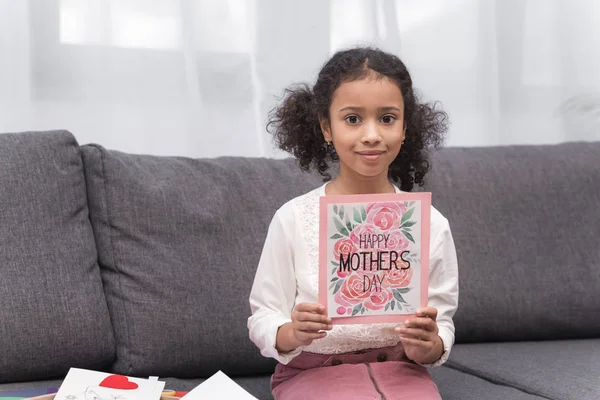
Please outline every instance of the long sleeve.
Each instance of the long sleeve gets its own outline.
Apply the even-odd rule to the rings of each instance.
[[[442,339],[444,346],[444,352],[441,358],[437,361],[431,364],[426,364],[423,366],[432,367],[439,366],[445,363],[448,358],[455,339],[455,327],[452,319],[456,311],[458,304],[459,291],[458,280],[458,266],[455,246],[447,219],[443,218],[443,223],[431,245],[430,260],[429,287],[428,302],[430,307],[434,307],[438,309],[437,323],[439,331],[438,335]]]
[[[287,353],[279,353],[276,348],[276,339],[278,328],[282,325],[291,321],[291,314],[294,306],[296,293],[296,280],[294,270],[294,248],[293,235],[295,223],[293,210],[284,206],[274,216],[269,227],[249,299],[252,313],[248,320],[248,326],[250,338],[260,350],[262,356],[274,358],[285,365],[302,351],[299,348]]]

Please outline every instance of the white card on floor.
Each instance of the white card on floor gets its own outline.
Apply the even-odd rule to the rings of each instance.
[[[126,376],[76,368],[71,368],[61,385],[55,397],[55,400],[86,400],[90,399],[99,400],[111,400],[115,399],[126,400],[159,400],[163,389],[166,382]]]
[[[258,400],[246,391],[225,374],[219,371],[181,398],[181,400],[208,400],[219,399],[254,400]]]

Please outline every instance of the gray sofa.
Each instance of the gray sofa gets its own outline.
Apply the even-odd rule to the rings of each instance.
[[[275,363],[262,357],[248,338],[246,320],[249,314],[248,295],[266,231],[274,211],[287,200],[323,183],[319,176],[300,172],[294,161],[240,158],[194,159],[125,154],[95,145],[80,146],[67,131],[0,134],[0,391],[31,387],[56,387],[70,366],[90,368],[137,376],[158,375],[166,379],[168,387],[186,391],[220,369],[260,399],[270,399],[269,378]],[[600,399],[600,143],[574,143],[557,145],[490,148],[449,148],[436,153],[426,189],[433,192],[433,204],[450,220],[458,252],[460,275],[460,307],[456,316],[457,342],[447,365],[431,371],[444,399]]]

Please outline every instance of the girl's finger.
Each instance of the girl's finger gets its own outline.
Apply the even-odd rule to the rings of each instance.
[[[299,333],[299,337],[298,338],[303,341],[315,340],[318,339],[323,338],[328,334],[325,332],[319,332],[315,333],[305,332],[300,331]]]
[[[332,325],[313,322],[303,322],[298,325],[298,330],[300,330],[306,332],[315,332],[323,330],[330,330],[332,329]]]
[[[305,303],[300,303],[294,308],[299,312],[320,313],[324,312],[325,309],[323,305],[319,304]]]
[[[412,328],[422,329],[426,330],[430,332],[435,332],[437,328],[437,325],[435,321],[429,318],[425,317],[420,317],[422,318],[415,318],[409,321],[405,324],[405,327]]]
[[[423,317],[432,318],[430,319],[436,320],[437,316],[438,313],[436,308],[431,307],[428,307],[417,310],[417,314],[416,312],[417,317]]]
[[[412,338],[424,341],[433,341],[432,333],[428,331],[420,329],[405,328],[401,328],[397,331],[404,337]]]
[[[421,347],[423,348],[427,348],[431,347],[431,342],[430,342],[423,340],[415,339],[413,338],[401,337],[401,341],[404,346],[408,345],[413,346]]]
[[[316,314],[308,312],[299,312],[297,315],[297,320],[303,322],[315,322],[325,324],[331,324],[331,319],[325,316],[320,314]]]

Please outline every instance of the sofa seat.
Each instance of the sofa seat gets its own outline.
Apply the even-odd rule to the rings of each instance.
[[[513,387],[493,383],[479,377],[446,367],[430,369],[432,376],[437,385],[444,400],[540,400],[544,398],[530,394]],[[270,375],[262,375],[264,376],[244,377],[234,377],[233,379],[246,390],[260,400],[271,400],[272,398],[269,388]],[[189,390],[201,383],[203,379],[172,379],[166,378],[167,386],[180,390]]]
[[[510,386],[490,382],[477,376],[446,367],[431,369],[432,376],[439,388],[443,400],[539,400],[545,398],[530,394]],[[271,400],[272,396],[270,392],[270,374],[250,377],[236,377],[232,379],[259,400]],[[39,387],[43,388],[60,386],[61,380],[51,380],[22,383],[16,383],[0,385],[0,391],[14,390]],[[167,388],[184,391],[189,391],[204,381],[204,379],[192,379],[160,378],[165,381]]]
[[[474,375],[492,382],[508,386],[552,400],[600,400],[600,339],[583,339],[581,340],[561,340],[551,341],[461,344],[454,345],[448,366],[457,370]]]
[[[440,391],[441,396],[443,400],[539,400],[544,398],[523,391],[513,387],[500,384],[496,384],[482,378],[444,366],[439,368],[433,368],[430,372]]]

